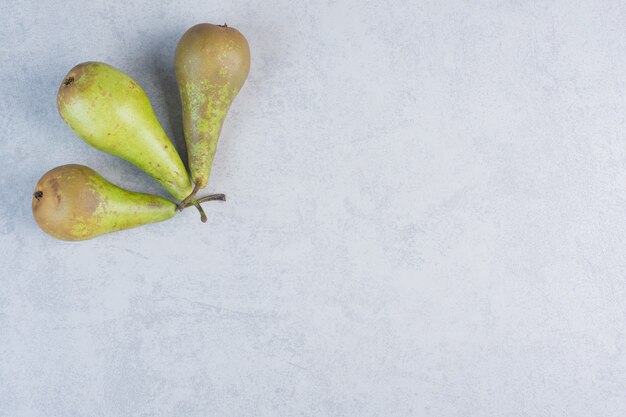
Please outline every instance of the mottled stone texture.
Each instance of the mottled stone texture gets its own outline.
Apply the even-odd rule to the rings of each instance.
[[[0,416],[268,416],[439,416],[623,416],[626,402],[626,9],[622,1],[338,1],[322,2],[264,1],[122,1],[73,3],[3,0],[0,4],[0,158]],[[250,42],[253,69],[227,117],[207,192],[226,192],[229,201],[206,203],[207,225],[190,209],[170,221],[73,244],[53,240],[38,229],[30,213],[31,193],[38,178],[51,167],[68,163],[84,163],[122,187],[167,196],[158,184],[128,163],[97,151],[77,139],[56,113],[55,93],[66,72],[80,61],[101,60],[121,68],[145,88],[164,127],[184,153],[180,107],[172,64],[177,37],[198,21],[225,22],[241,30]]]

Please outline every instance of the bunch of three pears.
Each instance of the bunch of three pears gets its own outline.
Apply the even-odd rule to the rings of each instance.
[[[196,199],[196,193],[207,185],[222,125],[231,104],[246,80],[250,64],[250,51],[245,37],[238,31],[225,25],[199,24],[189,29],[178,43],[175,55],[175,69],[182,103],[184,132],[193,187],[183,163],[172,143],[158,121],[146,94],[133,79],[121,71],[105,63],[89,62],[77,65],[67,75],[60,86],[57,98],[57,106],[62,118],[80,138],[96,148],[129,161],[158,181],[180,204],[158,196],[128,191],[116,186],[88,167],[74,164],[57,167],[46,173],[39,181],[33,194],[32,209],[36,221],[46,233],[63,240],[84,240],[110,232],[168,219],[174,216],[177,211],[192,205],[197,207],[206,221],[200,202],[225,199],[221,193]]]

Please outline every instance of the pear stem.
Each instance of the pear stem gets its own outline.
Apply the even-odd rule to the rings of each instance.
[[[224,194],[212,194],[197,199],[193,199],[193,200],[182,207],[182,203],[177,206],[177,210],[181,211],[186,208],[193,206],[200,212],[202,222],[205,223],[207,222],[207,217],[200,203],[211,201],[226,201],[226,198]]]
[[[202,222],[205,223],[207,222],[207,217],[202,207],[198,201],[199,200],[193,200],[193,204],[197,209],[200,213]]]
[[[191,193],[184,199],[178,204],[178,210],[182,210],[183,208],[188,207],[190,203],[196,194],[200,189],[201,187],[201,183],[197,182],[194,187]]]
[[[201,203],[208,201],[226,201],[226,198],[224,194],[212,194],[197,199],[196,202]]]

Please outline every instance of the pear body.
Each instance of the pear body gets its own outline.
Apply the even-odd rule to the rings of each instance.
[[[223,123],[232,102],[245,82],[250,69],[250,54],[248,42],[242,34],[234,28],[204,23],[193,26],[183,35],[176,48],[175,57],[175,70],[181,98],[182,106],[184,134],[187,147],[189,170],[198,190],[207,184]]]
[[[83,140],[98,149],[117,156],[132,163],[154,178],[176,198],[180,200],[189,194],[192,188],[187,172],[181,159],[172,143],[158,121],[147,96],[140,86],[128,75],[109,65],[97,62],[88,62],[77,65],[69,72],[60,86],[57,97],[57,107],[62,118]]]
[[[52,169],[42,176],[36,186],[32,201],[33,216],[41,229],[53,237],[63,240],[73,241],[90,239],[102,234],[130,228],[171,218],[177,212],[175,203],[157,196],[129,191],[121,188],[109,182],[92,169],[82,165],[70,164]]]

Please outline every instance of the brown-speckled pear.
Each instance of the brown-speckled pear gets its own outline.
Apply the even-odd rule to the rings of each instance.
[[[175,68],[182,104],[184,133],[187,145],[189,168],[195,185],[193,194],[207,185],[222,125],[231,104],[242,87],[248,75],[250,66],[250,52],[247,40],[239,31],[231,27],[202,23],[194,26],[187,30],[178,43],[175,54]]]
[[[168,190],[176,199],[181,200],[191,193],[192,187],[188,174],[178,153],[157,119],[147,96],[140,86],[128,75],[109,65],[97,62],[85,62],[71,69],[61,84],[57,97],[57,107],[62,118],[83,140],[98,149],[122,158],[132,163],[150,175]]]
[[[56,238],[71,241],[91,239],[102,234],[169,219],[176,214],[176,204],[166,199],[152,195],[133,192],[121,188],[109,182],[92,169],[81,165],[71,164],[55,168],[44,174],[37,184],[32,200],[32,209],[35,220],[43,231]]]

